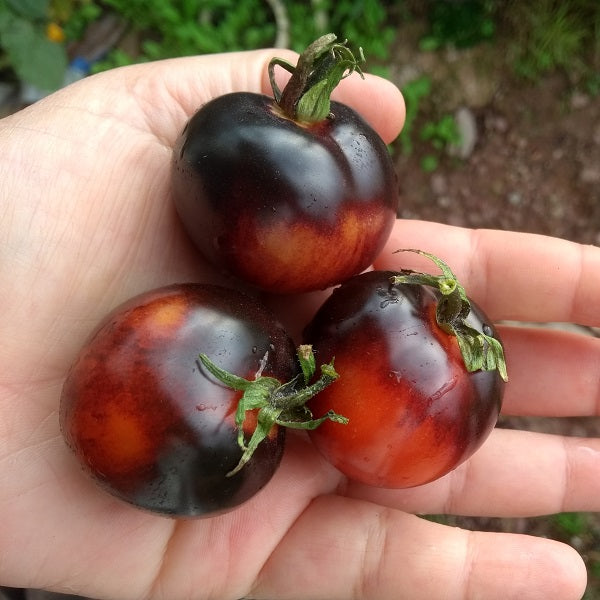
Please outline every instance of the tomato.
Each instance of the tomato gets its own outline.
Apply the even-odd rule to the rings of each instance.
[[[241,393],[224,386],[200,365],[198,358],[202,352],[230,371],[253,380],[257,375],[273,377],[282,382],[292,380],[299,372],[293,342],[271,314],[260,304],[240,293],[214,286],[182,284],[147,292],[127,302],[109,315],[86,343],[67,376],[61,397],[60,422],[64,437],[85,470],[110,493],[136,506],[158,513],[176,516],[195,516],[215,514],[231,509],[253,496],[269,481],[279,464],[284,446],[285,430],[274,424],[243,469],[230,476],[242,456],[235,417]],[[252,434],[256,423],[256,417],[244,420],[245,433]]]
[[[448,323],[438,323],[438,314],[444,298],[438,289],[418,282],[393,284],[389,280],[398,273],[371,271],[354,277],[337,288],[321,307],[305,331],[305,338],[313,343],[316,356],[323,360],[334,360],[340,381],[323,391],[309,402],[310,409],[318,411],[324,405],[342,414],[350,420],[345,427],[335,427],[327,423],[310,433],[311,439],[326,458],[350,479],[374,486],[400,488],[421,485],[443,476],[472,455],[494,428],[500,410],[504,386],[505,368],[497,332],[480,308],[470,302],[468,312],[460,308],[460,323],[452,317],[449,321],[461,335],[483,334],[474,341],[475,355],[481,348],[497,357],[482,356],[474,371],[468,369],[454,332],[449,331]]]
[[[309,47],[294,69],[276,58],[271,66],[281,65],[295,72],[287,87],[280,93],[273,81],[275,99],[261,94],[238,92],[217,97],[202,107],[189,120],[174,146],[171,173],[174,203],[188,234],[205,257],[220,268],[263,290],[280,293],[293,293],[329,287],[365,269],[380,252],[389,235],[398,211],[397,183],[393,164],[385,144],[374,130],[351,108],[316,93],[323,82],[332,87],[331,79],[339,81],[346,71],[359,68],[347,48],[325,37]]]

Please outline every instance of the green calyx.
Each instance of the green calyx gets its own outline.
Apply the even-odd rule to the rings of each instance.
[[[343,424],[347,423],[348,419],[332,411],[315,419],[306,405],[307,401],[336,380],[339,376],[333,366],[333,362],[322,365],[320,377],[311,384],[316,371],[316,365],[311,345],[301,345],[296,351],[302,372],[290,381],[283,384],[273,377],[259,375],[254,379],[248,380],[221,369],[204,354],[200,354],[199,359],[203,366],[219,381],[228,387],[244,392],[236,408],[235,421],[238,433],[238,443],[243,452],[242,456],[237,466],[226,475],[229,477],[235,475],[249,461],[257,447],[269,434],[275,425],[291,428],[309,430],[314,429],[327,420]],[[257,411],[255,430],[247,443],[243,426],[248,411]]]
[[[311,123],[322,121],[330,115],[330,97],[333,90],[341,80],[356,71],[364,78],[358,62],[366,60],[360,48],[358,61],[345,43],[337,43],[335,34],[326,34],[310,44],[300,56],[296,66],[282,59],[275,57],[270,61],[268,69],[269,77],[275,100],[285,116],[298,122]],[[275,82],[274,70],[275,66],[279,66],[293,74],[282,92]]]
[[[408,251],[417,253],[433,261],[441,271],[441,275],[434,275],[412,271],[403,271],[389,280],[393,285],[406,284],[425,285],[437,289],[441,295],[436,311],[436,319],[439,326],[445,331],[456,337],[466,367],[469,372],[480,370],[488,371],[497,370],[504,381],[508,379],[503,347],[500,341],[493,337],[477,330],[470,326],[465,321],[471,310],[471,305],[464,289],[446,263],[434,255],[420,250],[408,249],[396,251],[401,252]]]

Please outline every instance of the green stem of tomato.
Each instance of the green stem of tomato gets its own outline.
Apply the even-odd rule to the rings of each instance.
[[[236,408],[235,420],[238,436],[238,443],[243,453],[237,465],[227,476],[232,476],[239,472],[250,459],[255,451],[276,425],[297,429],[314,429],[327,420],[343,424],[349,421],[331,410],[321,417],[315,419],[306,404],[311,398],[331,384],[339,377],[333,366],[333,362],[321,366],[321,375],[317,380],[310,384],[316,372],[316,365],[311,346],[303,345],[296,350],[302,373],[289,382],[281,383],[277,379],[261,375],[253,380],[245,379],[222,369],[210,360],[207,355],[201,354],[198,359],[210,374],[226,386],[244,392]],[[256,418],[257,424],[247,444],[245,439],[244,426],[247,411],[258,411]]]
[[[404,271],[392,277],[390,282],[394,285],[411,284],[430,286],[438,290],[441,294],[436,311],[436,319],[439,326],[447,332],[456,336],[463,360],[468,371],[473,372],[479,370],[491,371],[497,370],[504,381],[508,380],[507,371],[502,343],[492,336],[471,327],[465,322],[471,310],[470,303],[465,290],[447,264],[437,257],[421,250],[405,249],[397,252],[409,251],[420,254],[433,261],[436,266],[442,271],[442,275],[434,275],[412,271]]]
[[[330,115],[330,98],[331,94],[340,81],[355,71],[364,77],[358,63],[365,61],[362,49],[359,48],[359,60],[355,58],[351,50],[344,43],[337,43],[335,34],[326,34],[311,43],[300,56],[295,66],[282,59],[275,57],[270,61],[268,69],[269,77],[275,100],[284,115],[293,120],[304,123],[312,123],[322,121]],[[282,92],[276,84],[274,72],[275,66],[279,66],[290,72],[292,76]]]

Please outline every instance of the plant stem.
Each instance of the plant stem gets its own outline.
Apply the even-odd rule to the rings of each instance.
[[[299,58],[295,67],[283,59],[275,57],[269,63],[269,76],[275,99],[283,114],[290,119],[305,123],[319,122],[330,115],[330,97],[333,90],[341,80],[356,71],[363,76],[358,62],[364,62],[364,56],[360,48],[358,61],[344,43],[337,43],[335,35],[330,33],[322,36],[309,45]],[[274,66],[279,66],[290,72],[292,76],[282,92],[275,82]]]

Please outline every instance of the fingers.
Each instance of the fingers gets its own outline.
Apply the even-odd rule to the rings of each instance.
[[[419,248],[437,255],[448,263],[473,299],[481,305],[491,318],[539,321],[568,321],[586,325],[600,325],[598,306],[600,295],[600,248],[580,245],[569,241],[537,235],[489,230],[470,230],[428,222],[399,220],[385,248],[374,266],[381,269],[397,269],[404,266],[432,269],[423,259],[406,253],[392,254],[395,250],[403,248]]]
[[[433,223],[410,221],[398,221],[386,248],[376,263],[375,267],[397,269],[405,266],[429,270],[433,267],[426,259],[409,253],[392,253],[395,249],[417,247],[432,252],[448,262],[471,296],[494,319],[518,319],[528,321],[571,321],[591,325],[600,323],[597,305],[600,294],[600,249],[553,238],[528,234],[486,230],[469,230]],[[511,414],[558,416],[580,416],[600,414],[600,339],[559,331],[536,330],[531,328],[503,327],[501,333],[505,346],[510,381],[506,390],[504,412]]]
[[[332,97],[349,105],[362,115],[379,134],[386,143],[392,142],[399,134],[404,123],[405,115],[405,106],[403,97],[398,88],[388,80],[369,74],[365,74],[365,81],[356,74],[353,75],[343,80],[333,93]]]
[[[582,561],[573,549],[557,542],[519,535],[470,532],[433,523],[415,516],[365,502],[331,496],[317,498],[300,517],[268,560],[250,597],[287,599],[301,596],[305,599],[384,599],[410,598],[416,600],[483,598],[490,600],[579,599],[584,592],[586,576]]]
[[[471,459],[446,476],[427,485],[405,490],[386,490],[351,484],[347,491],[350,496],[413,512],[505,517],[528,517],[567,511],[600,511],[600,439],[565,437],[529,432],[497,429]]]
[[[504,397],[503,414],[565,417],[600,415],[600,338],[565,331],[522,327],[499,327],[500,333],[504,344],[509,378]]]

